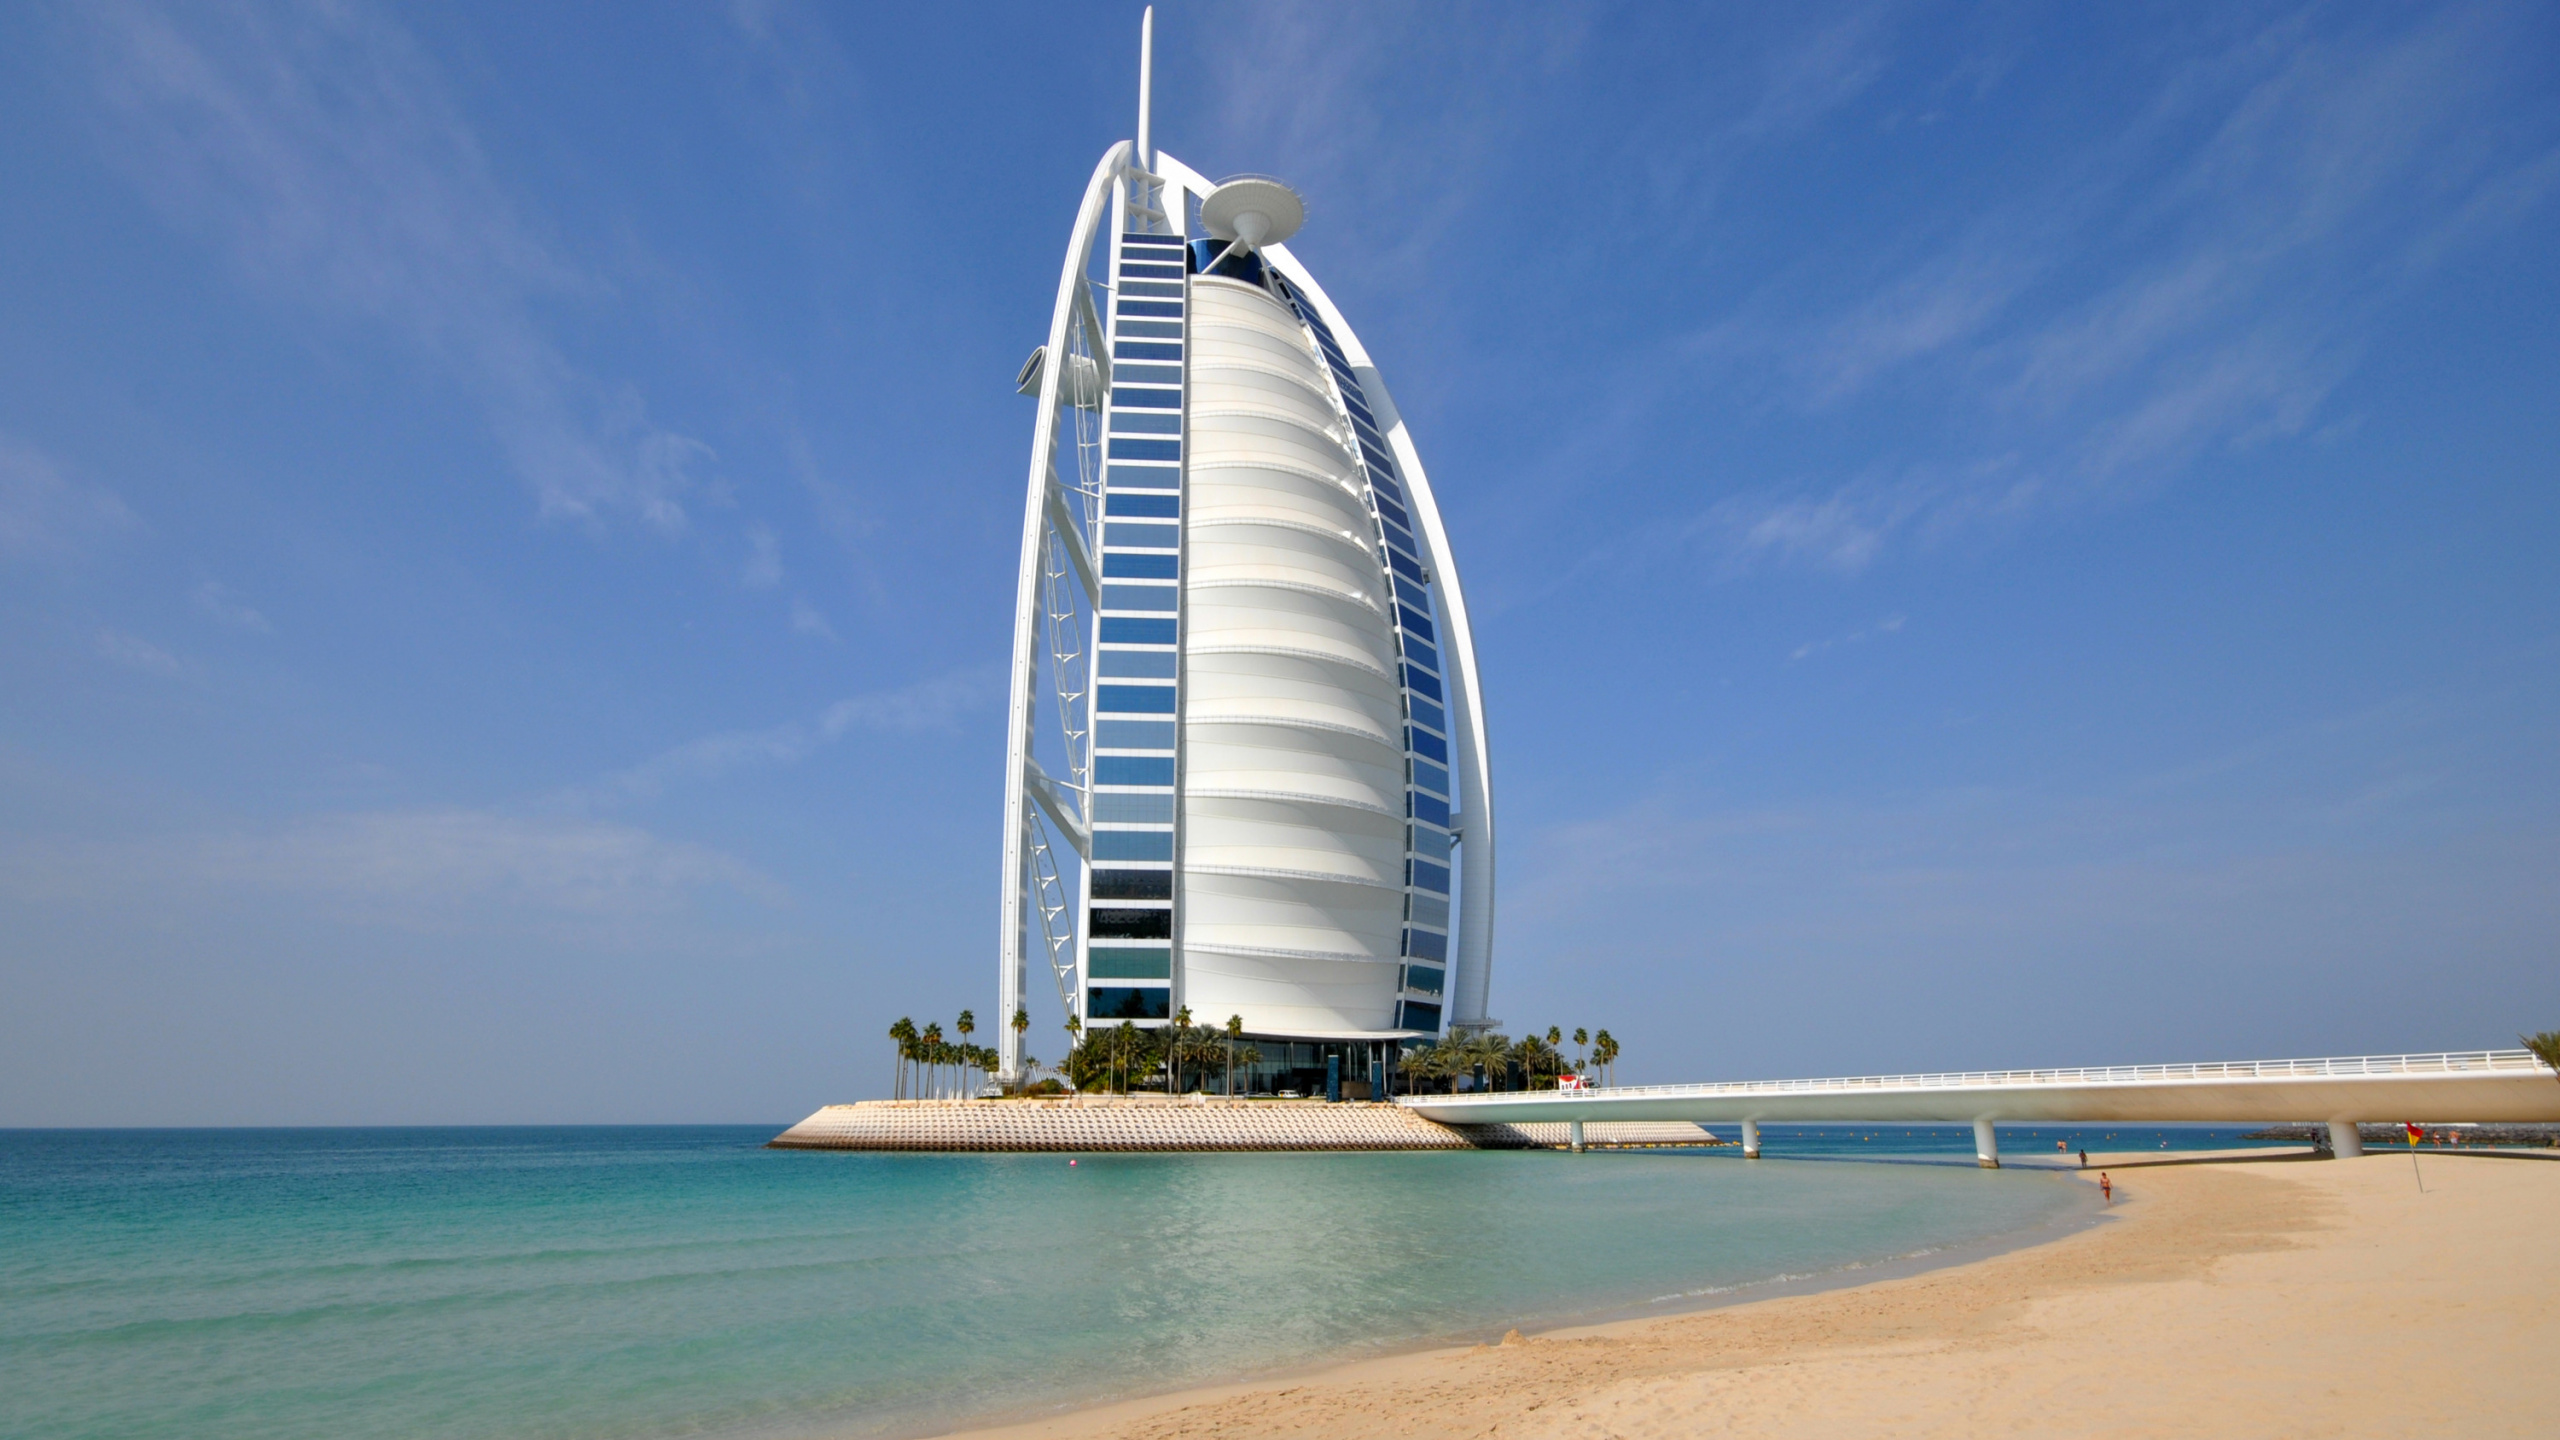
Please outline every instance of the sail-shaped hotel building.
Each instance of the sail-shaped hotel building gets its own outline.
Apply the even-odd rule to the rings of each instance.
[[[1488,1021],[1495,848],[1484,710],[1459,576],[1416,448],[1368,351],[1286,241],[1306,219],[1295,192],[1263,176],[1211,182],[1150,143],[1149,18],[1136,139],[1111,146],[1092,173],[1070,236],[1046,338],[1018,379],[1036,400],[1013,638],[1003,841],[1001,1015],[1024,1013],[1036,954],[1078,1026],[1240,1023],[1280,1079],[1335,1060],[1346,1077],[1392,1076],[1396,1046]],[[1013,1024],[1001,1029],[1003,1076],[1021,1076],[1025,1035]]]

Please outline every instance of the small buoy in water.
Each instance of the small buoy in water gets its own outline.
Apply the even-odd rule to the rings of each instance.
[[[1069,1163],[1071,1168],[1075,1167],[1078,1163],[1075,1159],[1071,1159]]]

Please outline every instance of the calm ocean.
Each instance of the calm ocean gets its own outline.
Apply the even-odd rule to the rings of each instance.
[[[1583,1319],[1696,1306],[1713,1293],[2074,1224],[2087,1216],[2086,1192],[2045,1173],[1975,1170],[1964,1129],[1766,1130],[1773,1159],[1749,1165],[1733,1151],[1175,1156],[927,1156],[765,1151],[777,1125],[756,1127],[0,1132],[0,1432],[19,1440],[77,1437],[314,1440],[914,1433],[961,1420]],[[2233,1132],[2124,1130],[2109,1146],[2228,1144]],[[2009,1153],[2050,1152],[2055,1134],[2024,1129],[2003,1133]]]

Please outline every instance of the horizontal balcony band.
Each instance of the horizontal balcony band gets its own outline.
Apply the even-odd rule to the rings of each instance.
[[[1236,787],[1189,786],[1184,789],[1185,799],[1233,799],[1335,808],[1365,812],[1400,820],[1405,818],[1402,811],[1382,804],[1374,804],[1345,797],[1308,792]]]
[[[1360,954],[1279,947],[1263,947],[1187,941],[1183,947],[1186,953],[1205,953],[1231,955],[1239,958],[1305,960],[1329,963],[1391,965],[1404,963],[1402,957],[1382,957]]]
[[[1239,515],[1225,510],[1195,510],[1190,519],[1190,527],[1195,532],[1209,528],[1256,528],[1285,530],[1331,541],[1348,549],[1374,566],[1377,556],[1376,542],[1349,531],[1321,525],[1316,522],[1276,516]]]
[[[1183,718],[1187,725],[1258,725],[1338,734],[1370,741],[1400,757],[1406,753],[1401,738],[1345,724],[1300,717],[1258,714],[1216,713],[1201,713],[1198,707],[1205,702],[1195,699]]]
[[[1386,607],[1381,600],[1363,594],[1303,582],[1271,579],[1200,579],[1187,582],[1185,588],[1191,594],[1212,590],[1247,589],[1263,589],[1305,594],[1354,604],[1383,619],[1388,618]]]
[[[1206,643],[1186,647],[1185,654],[1193,657],[1230,654],[1267,656],[1317,662],[1352,670],[1385,681],[1391,686],[1401,687],[1401,677],[1392,670],[1373,663],[1332,652],[1285,646],[1229,643]]]
[[[1363,876],[1275,867],[1238,866],[1190,863],[1186,861],[1181,868],[1184,875],[1212,875],[1236,878],[1269,879],[1335,884],[1399,894],[1405,893],[1409,887],[1402,882],[1390,883]]]

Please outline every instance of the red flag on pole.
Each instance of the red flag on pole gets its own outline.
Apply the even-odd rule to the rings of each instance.
[[[2413,1122],[2404,1122],[2404,1129],[2406,1133],[2407,1141],[2414,1148],[2421,1143],[2423,1132],[2421,1126]]]

